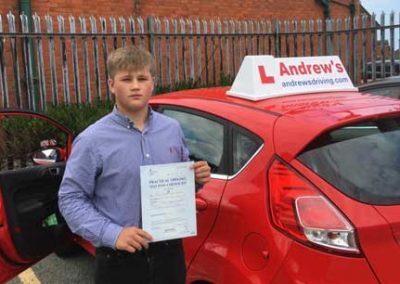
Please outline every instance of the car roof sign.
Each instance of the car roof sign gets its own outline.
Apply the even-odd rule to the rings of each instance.
[[[347,73],[343,64],[338,56],[297,57],[283,58],[275,58],[269,55],[261,56],[246,56],[244,59],[237,75],[230,90],[226,94],[255,101],[273,97],[291,95],[305,93],[326,92],[339,91],[357,91]]]

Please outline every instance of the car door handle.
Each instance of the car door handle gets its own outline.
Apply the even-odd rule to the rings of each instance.
[[[54,168],[49,168],[48,171],[51,176],[56,176],[60,175],[61,171],[60,168],[56,167],[52,167]]]
[[[198,211],[202,211],[206,210],[208,206],[207,202],[203,199],[198,197],[196,197],[196,210]]]

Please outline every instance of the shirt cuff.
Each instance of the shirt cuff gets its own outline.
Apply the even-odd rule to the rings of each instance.
[[[113,223],[109,223],[106,227],[103,234],[101,241],[102,246],[110,247],[114,249],[116,248],[116,243],[117,239],[123,228],[123,227]]]

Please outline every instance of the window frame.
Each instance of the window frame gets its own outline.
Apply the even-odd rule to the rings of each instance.
[[[262,139],[254,133],[241,126],[239,126],[233,123],[232,122],[230,128],[231,126],[232,139],[230,139],[231,149],[232,149],[231,154],[231,166],[230,168],[231,176],[235,176],[241,172],[249,163],[253,158],[256,154],[257,155],[262,148],[264,144],[264,143],[263,139]],[[239,168],[235,173],[234,170],[234,143],[236,138],[238,134],[242,134],[242,135],[246,136],[252,140],[256,141],[259,145],[257,149],[246,162],[246,163]]]

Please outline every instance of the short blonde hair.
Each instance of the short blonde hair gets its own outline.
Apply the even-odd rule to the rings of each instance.
[[[135,71],[140,70],[145,68],[149,68],[150,73],[154,78],[155,74],[155,62],[153,57],[151,53],[144,49],[134,46],[125,46],[127,47],[122,47],[115,50],[110,53],[107,59],[107,66],[109,78],[113,79],[118,72],[123,71]]]

